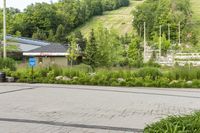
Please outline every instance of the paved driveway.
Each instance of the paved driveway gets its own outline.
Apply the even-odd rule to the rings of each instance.
[[[77,86],[58,85],[22,84],[0,84],[0,133],[108,133],[141,132],[145,125],[156,121],[169,115],[186,114],[196,111],[200,109],[200,90],[170,89],[140,88],[125,88],[121,87],[117,88],[111,87]]]

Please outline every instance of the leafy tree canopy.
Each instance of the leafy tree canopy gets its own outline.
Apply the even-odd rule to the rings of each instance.
[[[191,18],[192,16],[192,12],[190,2],[189,0],[145,0],[143,4],[139,5],[133,13],[134,17],[133,25],[137,30],[138,34],[140,34],[143,30],[143,23],[146,22],[147,26],[147,37],[151,40],[153,39],[152,38],[155,34],[159,34],[159,26],[162,25],[162,32],[167,38],[168,36],[168,25],[170,26],[171,34],[171,40],[175,43],[179,42],[178,41],[178,34],[179,22],[181,25],[181,33],[182,41],[186,42],[191,41],[189,42],[194,42],[196,43],[195,39],[195,34],[192,29],[192,22]]]
[[[126,6],[129,4],[129,0],[110,0],[107,4],[106,0],[60,0],[56,3],[49,4],[44,2],[42,3],[38,3],[29,5],[22,13],[18,9],[10,8],[7,9],[7,26],[8,34],[16,35],[17,34],[21,36],[28,37],[32,37],[36,39],[40,39],[45,40],[56,42],[65,43],[67,42],[66,36],[75,28],[83,24],[92,17],[96,15],[102,15],[104,11],[116,9],[122,6]],[[2,10],[0,10],[0,30],[2,30],[2,19],[3,21],[2,14]],[[106,7],[106,6],[112,7],[110,9]]]

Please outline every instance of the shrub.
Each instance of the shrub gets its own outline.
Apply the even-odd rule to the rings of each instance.
[[[86,75],[87,72],[83,71],[84,70],[79,70],[79,68],[64,68],[62,72],[63,73],[59,75],[61,75],[66,76],[70,78],[77,77],[81,77],[85,75]]]
[[[162,77],[158,79],[154,82],[156,82],[156,86],[153,87],[170,87],[169,82],[170,84],[170,80],[169,79],[165,77]]]
[[[161,65],[152,61],[150,61],[144,64],[145,67],[155,67],[160,68],[161,66]]]
[[[200,80],[193,80],[192,85],[193,88],[200,88]]]
[[[3,59],[4,58],[0,58],[0,67],[1,71],[3,69],[9,69],[14,71],[15,69],[16,71],[16,63],[13,59],[9,58]]]
[[[8,68],[5,68],[1,70],[6,73],[6,76],[11,76],[12,75],[12,71]]]
[[[171,116],[166,119],[164,119],[159,122],[155,123],[151,125],[149,125],[144,129],[144,133],[199,133],[200,131],[200,112],[198,112],[196,113],[191,115],[179,116]]]
[[[188,67],[176,67],[172,69],[168,72],[167,73],[165,76],[171,80],[184,80],[188,81],[189,80],[200,79],[200,69],[198,68],[193,68],[189,69]]]
[[[114,80],[111,84],[111,86],[121,86],[118,84],[121,84],[115,81]]]
[[[136,73],[137,77],[142,77],[144,79],[146,77],[150,77],[150,79],[154,80],[158,79],[158,77],[162,76],[162,74],[158,68],[150,67],[145,67],[140,69],[138,69],[140,70]]]
[[[12,73],[11,76],[18,80],[18,82],[30,82],[31,80],[31,73],[30,69],[21,69],[17,70],[17,71]]]
[[[136,78],[135,81],[135,85],[136,87],[140,87],[144,86],[144,83],[142,78],[140,77],[141,78]]]
[[[81,65],[74,66],[73,68],[81,71],[86,72],[88,73],[93,71],[92,67],[88,65],[84,64],[79,64]]]

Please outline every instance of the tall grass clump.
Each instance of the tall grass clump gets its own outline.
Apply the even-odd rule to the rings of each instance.
[[[192,67],[194,68],[184,67],[176,67],[172,69],[171,69],[167,72],[165,76],[171,80],[187,80],[185,81],[194,80],[200,80],[200,68]]]
[[[167,118],[153,124],[149,125],[144,129],[144,133],[200,133],[200,112],[198,112],[191,115],[179,116],[171,116]]]

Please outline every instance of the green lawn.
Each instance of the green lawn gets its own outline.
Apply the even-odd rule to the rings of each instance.
[[[84,36],[88,36],[88,35],[90,32],[90,30],[100,23],[104,25],[103,26],[109,29],[112,28],[116,30],[119,34],[124,35],[125,33],[129,33],[131,32],[133,27],[132,26],[132,18],[133,20],[132,11],[137,5],[141,3],[141,1],[135,1],[131,0],[131,3],[129,7],[123,7],[117,10],[112,11],[104,12],[104,15],[100,16],[93,17],[92,19],[85,24],[77,28],[76,30],[80,30],[84,35]]]
[[[193,12],[194,14],[193,15],[193,19],[196,21],[200,21],[200,0],[190,0],[192,5]]]
[[[193,13],[193,20],[195,24],[196,22],[195,27],[196,25],[196,30],[200,31],[200,6],[200,0],[190,0],[192,5]],[[200,32],[199,33],[198,37],[199,35],[199,40],[200,38]],[[200,45],[200,42],[199,43]]]

